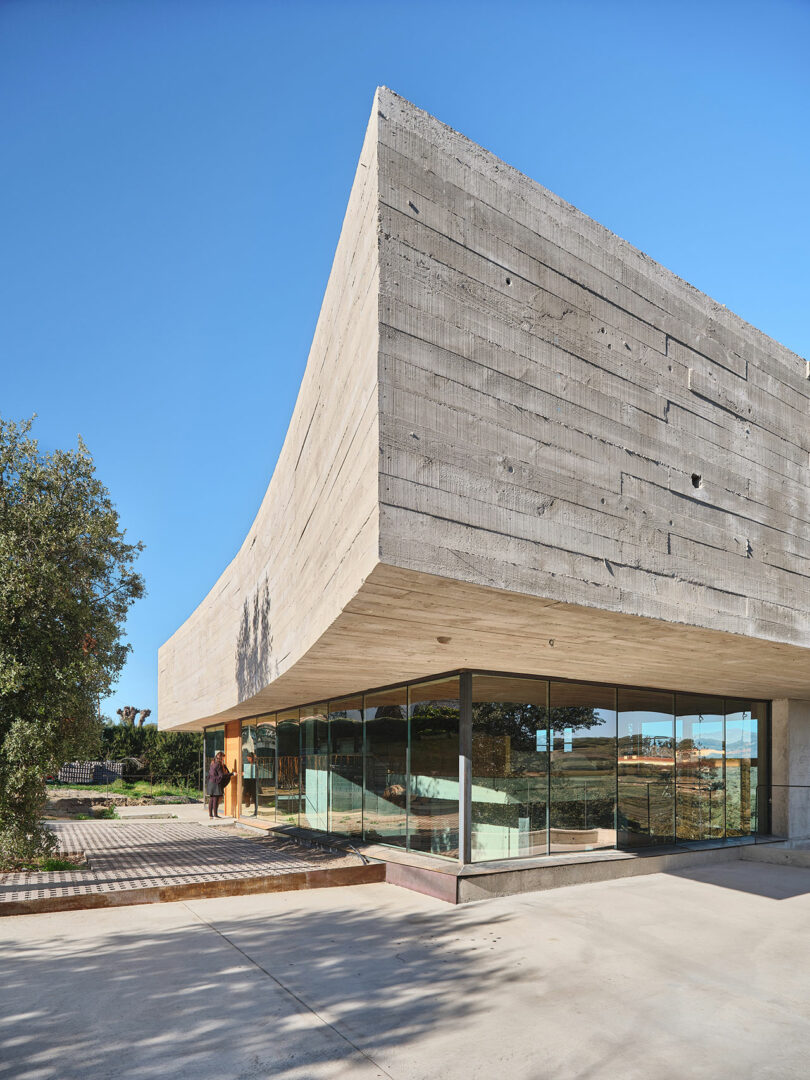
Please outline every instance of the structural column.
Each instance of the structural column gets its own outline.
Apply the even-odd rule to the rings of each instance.
[[[778,699],[772,702],[772,782],[771,833],[797,839],[810,837],[810,700]]]
[[[227,723],[225,727],[225,756],[227,767],[236,774],[225,791],[224,808],[224,813],[235,818],[239,816],[240,808],[241,758],[241,722],[238,720]]]

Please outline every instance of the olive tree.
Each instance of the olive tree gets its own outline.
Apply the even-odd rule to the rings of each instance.
[[[0,865],[10,866],[46,855],[55,848],[54,838],[41,822],[46,798],[45,777],[65,761],[98,756],[102,725],[98,707],[122,668],[130,647],[121,640],[129,606],[143,594],[143,580],[132,567],[143,545],[128,543],[107,489],[95,476],[94,461],[80,438],[76,449],[42,452],[31,435],[32,421],[16,423],[0,419]]]

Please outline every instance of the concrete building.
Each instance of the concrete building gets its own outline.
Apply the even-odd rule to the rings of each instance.
[[[810,387],[806,363],[548,191],[385,88],[378,90],[295,411],[267,494],[239,552],[191,616],[159,651],[159,722],[162,729],[207,729],[209,751],[221,744],[241,772],[229,809],[261,820],[324,829],[467,865],[552,855],[729,842],[763,831],[807,835],[810,758]]]

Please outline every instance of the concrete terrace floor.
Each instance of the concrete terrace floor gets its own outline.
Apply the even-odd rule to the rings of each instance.
[[[810,870],[736,860],[713,868],[626,879],[455,907],[383,884],[5,919],[0,925],[3,964],[0,985],[0,1077],[33,1080],[276,1078],[303,1080],[394,1078],[398,1080],[685,1080],[805,1080],[810,1058]]]

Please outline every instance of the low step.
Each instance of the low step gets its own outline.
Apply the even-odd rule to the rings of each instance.
[[[301,871],[297,872],[169,885],[151,886],[127,889],[68,894],[60,896],[6,901],[0,902],[0,917],[72,910],[170,902],[182,900],[232,896],[365,884],[386,881],[386,866],[381,863],[370,863],[365,865]]]

